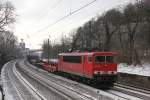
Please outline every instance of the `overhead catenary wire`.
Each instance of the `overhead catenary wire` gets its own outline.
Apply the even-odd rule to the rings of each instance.
[[[50,13],[49,12],[56,8],[63,0],[60,0],[56,2],[52,7],[48,8],[47,12],[44,14],[40,16],[39,20],[45,18],[43,17],[48,16],[46,15]],[[38,22],[39,22],[39,21],[38,20]]]
[[[48,10],[45,14],[41,15],[38,21],[39,23],[41,20],[42,19],[48,14],[49,14],[49,12],[56,8],[63,0],[58,0],[52,7],[48,8]],[[31,35],[27,34],[26,37],[29,39],[30,38],[32,34]],[[32,24],[34,23],[32,23],[31,26],[34,26]]]
[[[88,3],[88,4],[86,4],[78,9],[77,9],[71,12],[70,10],[69,14],[66,15],[57,20],[56,21],[46,26],[47,26],[40,29],[40,30],[34,31],[34,33],[33,34],[31,34],[32,35],[34,34],[35,37],[35,34],[34,33],[36,33],[36,36],[39,36],[41,33],[38,33],[38,32],[42,32],[44,30],[53,26],[59,22],[67,18],[68,17],[83,9],[84,8],[92,4],[95,2],[99,0],[94,0]],[[121,0],[118,1],[117,2],[121,2]],[[57,2],[60,2],[61,0]],[[27,36],[27,37],[30,37],[30,36]],[[38,34],[40,34],[38,35]],[[57,4],[58,5],[58,4]],[[99,11],[98,11],[99,12]]]
[[[37,33],[38,33],[44,30],[53,26],[59,22],[74,14],[83,9],[87,7],[97,1],[98,0],[94,0],[86,4],[78,9],[73,11],[66,15],[62,17],[53,23],[48,25],[45,27],[37,31]]]
[[[52,10],[54,9],[64,0],[58,0],[52,7],[48,8],[48,11],[44,14],[40,16],[38,22],[40,22],[46,15],[47,17],[47,13],[48,15],[50,11],[54,11]],[[27,36],[28,34],[27,38],[30,37],[28,33]],[[33,22],[31,25],[32,27]],[[31,33],[31,35],[32,35],[32,34]]]
[[[53,26],[59,22],[74,14],[83,9],[91,5],[97,1],[98,0],[94,0],[90,2],[75,10],[71,12],[70,10],[69,14],[66,15],[55,21],[54,23],[50,24],[43,28],[35,32],[36,34],[37,37],[39,33],[40,35],[40,31],[41,33],[42,31],[47,29],[48,28],[52,27]]]

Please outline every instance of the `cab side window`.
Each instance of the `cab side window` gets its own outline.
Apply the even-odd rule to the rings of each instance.
[[[63,56],[63,60],[64,62],[73,63],[82,63],[82,56]]]
[[[88,62],[91,63],[92,63],[92,56],[88,56]]]

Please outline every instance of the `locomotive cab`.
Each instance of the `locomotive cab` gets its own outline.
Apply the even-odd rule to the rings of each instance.
[[[115,56],[118,54],[114,52],[106,52],[104,53],[95,53],[94,57],[93,55],[93,61],[94,59],[93,64],[93,69],[94,67],[93,71],[93,75],[96,80],[100,82],[102,81],[103,82],[108,82],[113,83],[117,81],[117,63],[115,61]]]

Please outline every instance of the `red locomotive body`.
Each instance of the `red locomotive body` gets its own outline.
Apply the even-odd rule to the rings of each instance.
[[[99,82],[106,82],[111,84],[115,82],[117,79],[117,64],[112,60],[114,60],[114,56],[118,55],[117,54],[116,52],[90,52],[80,53],[75,52],[71,53],[63,53],[59,54],[58,69],[58,71],[67,73],[75,75],[86,78],[90,80],[95,80]]]

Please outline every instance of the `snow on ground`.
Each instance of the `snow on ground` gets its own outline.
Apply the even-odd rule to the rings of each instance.
[[[0,90],[0,100],[2,100],[2,94]]]
[[[6,74],[7,70],[6,69],[7,65],[11,62],[6,63],[3,67],[1,72],[1,76],[3,84],[2,87],[3,85],[3,91],[5,95],[5,98],[3,99],[8,100],[15,100],[14,96],[13,98],[13,93],[15,93],[12,87],[12,84],[11,84],[9,79],[8,78]]]
[[[122,63],[118,65],[118,72],[127,73],[131,74],[135,74],[145,76],[149,76],[150,78],[150,63],[144,63],[142,66],[138,65],[137,66],[131,65],[130,66],[124,63]]]
[[[0,91],[0,100],[2,100],[2,91]],[[2,86],[2,81],[0,76],[0,86]]]
[[[0,89],[0,100],[2,100],[2,91]],[[0,86],[2,86],[2,80],[0,75]]]

